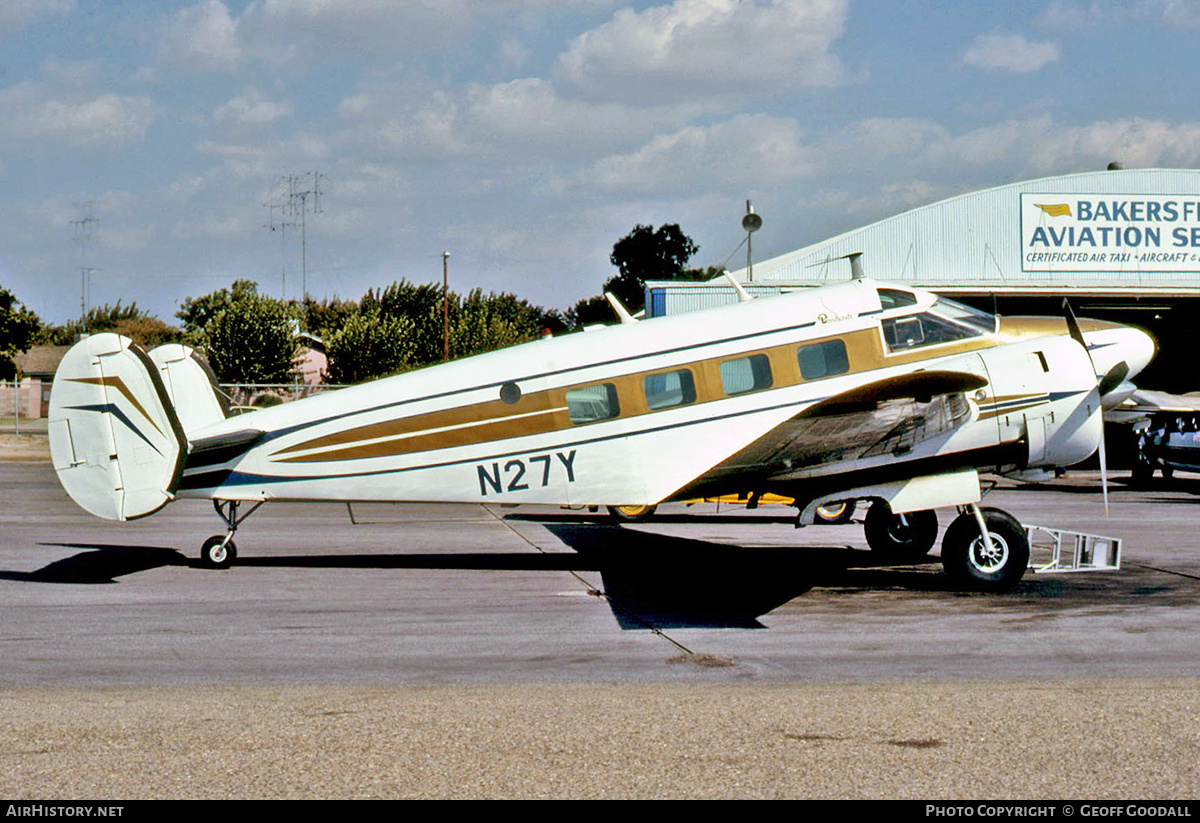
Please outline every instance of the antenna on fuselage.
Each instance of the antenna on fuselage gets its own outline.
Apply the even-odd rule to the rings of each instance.
[[[851,270],[851,280],[857,280],[865,278],[865,272],[863,268],[861,259],[863,256],[863,252],[852,252],[847,254],[828,258],[809,264],[809,267],[827,265],[838,260],[845,259],[849,261]]]
[[[739,302],[747,302],[754,299],[753,295],[749,294],[730,272],[726,270],[721,274],[732,286],[738,295]]]
[[[850,263],[852,279],[856,280],[863,279],[865,275],[862,263],[863,252],[853,252],[844,256]]]
[[[614,295],[606,291],[604,296],[622,324],[634,323],[638,321],[631,315]]]

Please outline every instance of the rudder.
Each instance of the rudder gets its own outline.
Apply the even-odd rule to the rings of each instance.
[[[191,441],[197,431],[225,419],[229,414],[228,404],[224,396],[219,392],[216,379],[208,365],[196,355],[193,349],[181,344],[164,344],[149,351],[149,357],[158,369],[170,401],[179,419],[186,437]]]

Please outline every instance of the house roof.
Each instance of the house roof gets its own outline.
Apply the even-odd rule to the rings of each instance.
[[[19,353],[13,357],[19,373],[26,376],[39,376],[52,377],[65,354],[70,347],[65,345],[59,346],[38,345],[32,347],[26,352]]]

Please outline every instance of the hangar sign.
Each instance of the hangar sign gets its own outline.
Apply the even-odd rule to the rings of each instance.
[[[1200,271],[1200,197],[1158,195],[1021,193],[1022,270],[1027,272],[1056,271],[1062,272],[1133,271],[1163,272]]]

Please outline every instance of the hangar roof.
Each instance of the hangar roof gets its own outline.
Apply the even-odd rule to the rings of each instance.
[[[1087,172],[1025,181],[961,195],[924,206],[753,265],[752,279],[745,268],[732,274],[743,283],[780,287],[813,286],[851,278],[850,255],[859,254],[865,276],[947,292],[1032,294],[1062,292],[1144,296],[1200,293],[1200,169],[1139,169]]]

